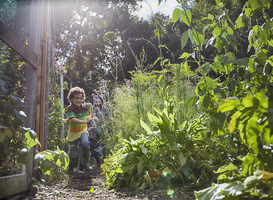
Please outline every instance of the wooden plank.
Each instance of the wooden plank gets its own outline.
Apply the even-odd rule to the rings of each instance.
[[[40,57],[39,61],[41,64],[38,70],[38,75],[37,90],[37,94],[36,99],[37,97],[36,104],[36,131],[37,137],[40,143],[43,145],[43,141],[41,139],[42,136],[40,135],[42,134],[40,126],[43,121],[41,117],[41,105],[42,97],[41,99],[42,79],[42,67],[43,57],[42,59],[43,53],[43,47],[41,44],[40,48],[39,59]],[[38,151],[42,151],[41,147],[38,145],[36,145],[36,150]]]
[[[25,127],[31,128],[36,131],[36,113],[38,82],[38,70],[28,63],[27,65],[26,82],[26,91],[25,106],[25,110],[27,117],[25,121]],[[28,44],[31,49],[38,55],[40,54],[42,27],[43,15],[43,1],[31,0],[30,19],[29,33]],[[26,169],[28,188],[29,189],[31,188],[32,180],[32,176],[34,172],[34,161],[27,165]],[[38,58],[38,68],[41,68],[41,57],[37,56]],[[35,153],[35,148],[33,147],[31,152],[33,156]]]
[[[29,46],[25,45],[23,41],[2,21],[0,19],[0,40],[1,40],[7,44],[7,45],[13,49],[20,55],[29,63],[34,67],[37,69],[38,69],[38,55],[34,53],[34,52]]]
[[[48,20],[49,4],[49,0],[45,0],[44,24],[43,41],[42,55],[42,59],[41,80],[41,93],[40,100],[41,104],[40,117],[40,143],[43,145],[41,150],[45,150],[44,147],[44,134],[45,134],[44,130],[45,126],[44,127],[45,117],[45,92],[46,76],[47,58],[48,54],[47,50],[48,32]]]

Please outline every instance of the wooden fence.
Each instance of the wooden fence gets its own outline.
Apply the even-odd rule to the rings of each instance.
[[[24,9],[30,11],[29,13],[25,13],[25,16],[29,16],[29,26],[24,28],[28,30],[28,38],[22,38],[20,36],[20,31],[10,27],[8,24],[0,20],[0,39],[19,54],[27,62],[26,83],[25,110],[27,117],[25,121],[25,127],[35,130],[42,147],[36,147],[36,150],[41,151],[47,148],[47,140],[48,108],[49,74],[50,68],[53,67],[54,60],[54,37],[53,14],[53,0],[29,0],[28,3],[29,9]],[[33,175],[33,162],[25,166],[22,167],[22,173],[10,176],[0,177],[0,199],[10,197],[29,190],[31,187],[31,183]],[[23,1],[17,0],[11,0],[8,2],[14,2],[18,4]],[[27,39],[28,45],[24,42]],[[21,14],[25,10],[20,10]],[[32,152],[36,151],[34,148]],[[16,10],[19,11],[20,7]]]

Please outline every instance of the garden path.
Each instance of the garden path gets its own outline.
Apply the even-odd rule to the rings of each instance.
[[[45,189],[40,190],[35,196],[28,195],[22,200],[36,200],[67,199],[72,200],[77,199],[98,199],[121,200],[159,200],[163,199],[165,200],[170,199],[193,200],[195,199],[193,191],[185,188],[178,187],[174,189],[175,198],[172,198],[166,194],[168,192],[163,189],[159,190],[155,190],[135,191],[125,189],[115,190],[108,190],[105,186],[104,175],[101,175],[100,169],[96,168],[90,172],[82,174],[78,173],[73,173],[69,179],[64,181],[53,184],[49,186]]]

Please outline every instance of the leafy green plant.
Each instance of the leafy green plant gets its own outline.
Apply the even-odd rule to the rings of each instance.
[[[10,78],[4,74],[4,71],[2,75],[2,69],[0,69],[0,78],[1,76],[0,85],[0,147],[1,151],[0,160],[0,175],[9,175],[14,174],[20,172],[20,167],[17,162],[20,150],[23,148],[24,135],[18,130],[23,124],[24,120],[26,116],[23,110],[24,101],[18,95],[14,94],[13,88],[9,88],[8,86],[10,83]],[[1,58],[1,65],[3,61]]]
[[[206,130],[202,124],[202,119],[184,122],[180,127],[175,118],[175,114],[172,100],[167,100],[163,103],[165,108],[161,111],[155,108],[156,116],[152,113],[148,113],[148,117],[151,125],[146,124],[142,119],[140,122],[146,133],[136,140],[124,141],[125,147],[115,152],[106,159],[103,167],[109,187],[122,187],[126,185],[135,188],[143,189],[147,188],[162,187],[173,184],[177,182],[191,183],[195,183],[201,182],[206,173],[212,173],[212,168],[207,160],[210,160],[203,142],[205,138],[204,134]],[[203,169],[201,174],[199,168]]]
[[[273,165],[272,160],[272,156],[270,152],[273,141],[267,119],[268,111],[268,97],[265,96],[266,91],[256,92],[255,96],[250,95],[250,94],[240,100],[237,98],[226,99],[224,103],[219,106],[218,111],[223,112],[232,111],[231,119],[229,123],[229,130],[231,134],[235,131],[240,135],[241,141],[247,145],[252,151],[242,158],[241,170],[238,170],[237,167],[231,164],[227,167],[223,167],[219,168],[218,173],[222,173],[228,171],[236,171],[236,173],[227,173],[221,174],[218,178],[218,182],[223,183],[220,185],[215,185],[210,188],[210,194],[207,194],[207,189],[195,193],[198,199],[207,199],[209,196],[211,199],[220,198],[219,195],[224,199],[225,197],[236,196],[243,198],[253,196],[260,196],[266,198],[272,198],[273,191],[272,190],[272,175],[271,171]],[[236,193],[231,193],[232,189],[236,191]],[[224,189],[220,186],[225,186],[228,187]],[[221,194],[223,189],[225,195]],[[233,182],[229,183],[231,179]]]
[[[245,153],[242,158],[241,168],[234,173],[226,174],[221,174],[218,178],[219,185],[214,185],[209,190],[205,189],[200,192],[196,192],[196,196],[201,199],[216,199],[235,198],[242,199],[246,197],[258,196],[262,198],[272,198],[272,192],[270,188],[272,188],[271,177],[264,174],[271,174],[272,166],[269,150],[272,144],[271,127],[271,115],[272,95],[270,83],[272,82],[272,66],[270,63],[270,55],[268,49],[271,40],[270,38],[272,27],[267,14],[270,4],[268,1],[260,5],[261,1],[247,1],[243,13],[237,19],[237,26],[242,29],[245,25],[242,17],[250,18],[255,16],[255,14],[258,10],[263,12],[265,21],[262,26],[256,25],[252,26],[249,35],[249,50],[254,47],[255,53],[248,58],[236,59],[235,54],[229,52],[224,55],[214,59],[214,67],[221,71],[226,78],[223,84],[227,88],[226,97],[230,97],[221,103],[216,113],[227,113],[225,129],[232,134],[239,135],[239,143],[246,145],[249,149]],[[236,51],[237,40],[231,38],[230,43]],[[214,46],[219,50],[225,46]],[[232,81],[232,75],[237,81]],[[234,71],[240,72],[235,76]],[[236,191],[234,194],[231,190]]]
[[[38,153],[35,156],[34,160],[37,165],[38,163],[38,168],[42,170],[42,171],[48,178],[48,182],[52,182],[60,180],[64,177],[67,168],[69,164],[69,156],[67,155],[65,151],[61,150],[57,147],[58,148],[54,151],[50,150],[46,150]]]
[[[21,128],[22,132],[24,132],[25,138],[24,145],[25,143],[25,148],[21,149],[18,161],[19,162],[23,164],[28,164],[34,160],[36,165],[36,168],[41,170],[48,178],[48,182],[51,182],[62,179],[62,175],[64,175],[68,166],[69,162],[69,158],[65,151],[60,150],[58,147],[55,151],[49,150],[45,150],[41,152],[35,154],[35,156],[33,159],[33,151],[32,146],[33,148],[36,144],[40,145],[39,141],[37,139],[35,131],[25,128]]]

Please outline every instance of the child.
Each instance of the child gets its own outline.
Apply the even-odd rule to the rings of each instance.
[[[85,103],[85,90],[79,87],[74,87],[70,89],[67,99],[71,103],[67,108],[67,116],[69,125],[69,129],[67,139],[69,143],[69,156],[70,160],[69,167],[69,172],[72,172],[74,168],[77,168],[78,164],[78,159],[80,152],[80,143],[82,149],[83,155],[81,161],[83,164],[86,171],[88,171],[92,169],[89,163],[89,159],[90,143],[88,138],[87,125],[93,118],[87,117],[92,109],[91,103]]]
[[[102,165],[101,164],[101,160],[100,156],[102,156],[101,154],[101,150],[100,137],[99,139],[100,133],[101,131],[99,125],[98,127],[99,120],[95,115],[92,119],[92,121],[90,121],[88,125],[89,139],[90,143],[91,159],[91,164],[92,162],[93,157],[94,157],[98,166]]]

